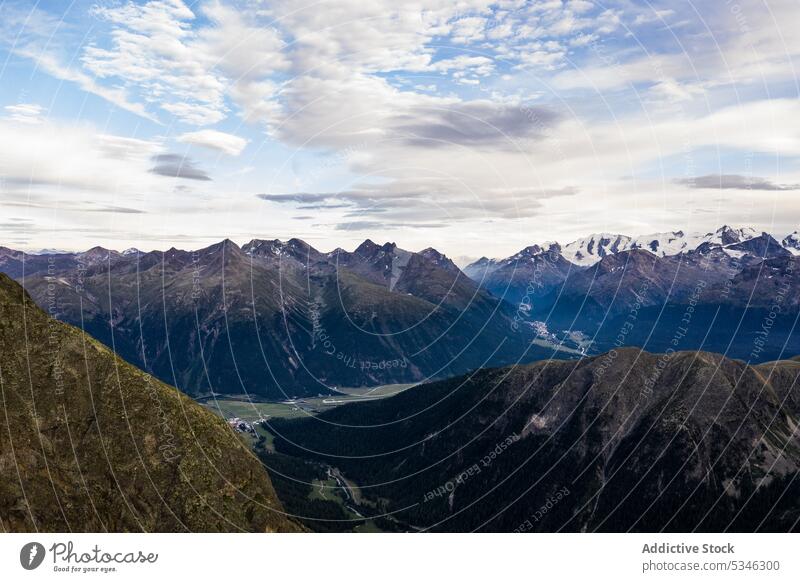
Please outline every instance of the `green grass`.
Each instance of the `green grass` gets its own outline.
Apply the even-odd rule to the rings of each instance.
[[[376,398],[392,396],[404,391],[416,385],[417,384],[391,384],[368,388],[361,387],[359,388],[339,388],[338,390],[348,395],[363,398]]]
[[[347,509],[341,497],[335,493],[338,483],[333,479],[327,479],[323,481],[316,479],[312,482],[312,489],[309,495],[309,500],[319,499],[325,501],[333,501],[343,506],[343,508]]]
[[[373,520],[369,519],[365,523],[354,528],[354,531],[358,533],[383,533],[384,530],[377,526]]]
[[[296,405],[287,404],[276,402],[252,402],[224,397],[220,397],[202,402],[204,406],[226,419],[237,417],[243,420],[251,422],[264,418],[297,418],[310,415]]]
[[[576,355],[584,355],[581,351],[546,339],[541,338],[537,338],[533,340],[532,339],[532,343],[538,346],[550,349],[553,349],[560,352],[568,353]]]
[[[255,399],[249,401],[246,397],[230,396],[205,397],[201,401],[202,405],[226,419],[237,417],[248,422],[253,422],[262,418],[300,418],[315,415],[326,410],[348,403],[360,402],[384,398],[397,394],[415,385],[413,384],[395,384],[369,388],[340,388],[341,395],[298,399],[294,401],[262,401]]]

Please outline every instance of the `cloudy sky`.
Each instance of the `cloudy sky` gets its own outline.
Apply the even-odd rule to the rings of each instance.
[[[241,243],[254,238],[302,238],[321,249],[349,248],[368,237],[380,242],[391,240],[413,251],[432,245],[452,256],[507,256],[529,244],[553,239],[565,242],[592,232],[618,232],[633,235],[680,229],[705,232],[723,224],[754,227],[782,235],[800,228],[800,108],[797,64],[800,69],[800,7],[795,0],[628,1],[547,0],[486,2],[478,0],[288,0],[0,1],[0,246],[78,250],[101,244],[115,248],[196,248],[228,237]]]

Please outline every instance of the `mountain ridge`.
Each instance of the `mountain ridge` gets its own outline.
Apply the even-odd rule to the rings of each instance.
[[[712,232],[687,234],[682,231],[677,231],[636,236],[608,233],[597,233],[584,236],[565,244],[552,242],[531,245],[523,249],[516,254],[503,259],[483,257],[466,266],[464,270],[472,275],[482,267],[491,269],[495,264],[517,260],[526,254],[533,255],[551,251],[552,245],[557,245],[565,259],[578,266],[585,267],[590,266],[606,256],[637,249],[644,250],[660,257],[671,256],[692,251],[704,244],[714,247],[731,248],[736,251],[735,246],[760,237],[772,237],[766,232],[759,233],[751,228],[735,228],[725,225]],[[780,241],[773,239],[774,245],[785,249],[793,254],[800,254],[800,235],[796,231]]]

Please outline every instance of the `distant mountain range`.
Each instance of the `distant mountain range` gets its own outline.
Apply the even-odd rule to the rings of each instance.
[[[796,429],[800,420],[800,361],[789,360],[753,366],[705,352],[648,353],[632,348],[578,361],[550,361],[504,369],[481,370],[467,376],[415,387],[385,400],[349,405],[322,413],[318,418],[270,421],[278,453],[329,465],[360,490],[357,509],[367,515],[389,515],[408,531],[592,532],[797,531],[800,517],[797,501],[800,490],[800,443]]]
[[[748,266],[759,263],[766,259],[787,258],[800,255],[800,239],[796,232],[779,242],[767,233],[758,234],[753,229],[735,229],[725,226],[714,232],[703,235],[686,235],[681,231],[663,234],[635,237],[606,234],[591,235],[563,246],[557,243],[530,246],[505,259],[482,258],[464,268],[465,273],[495,295],[515,304],[522,302],[536,310],[542,302],[533,302],[560,290],[567,279],[571,278],[564,292],[573,297],[587,293],[590,286],[598,277],[634,267],[614,257],[641,257],[649,266],[684,265],[685,269],[702,268],[705,276],[728,278]],[[607,288],[593,288],[592,298],[611,297]],[[644,281],[650,274],[636,273],[631,279],[638,277]],[[601,308],[608,307],[607,302],[601,302]]]
[[[800,255],[800,234],[796,231],[779,242],[766,233],[760,233],[751,228],[733,228],[726,225],[713,232],[702,234],[688,234],[681,231],[643,235],[635,237],[619,234],[600,233],[587,236],[563,245],[553,242],[527,247],[514,256],[503,259],[491,259],[484,257],[466,267],[464,271],[474,278],[482,271],[492,272],[527,256],[539,254],[554,247],[566,260],[575,265],[586,267],[599,261],[606,256],[636,249],[642,249],[660,257],[672,256],[706,247],[716,247],[725,248],[727,253],[733,256],[742,256],[735,246],[752,239],[761,238],[769,239],[777,246],[784,248],[793,255]]]
[[[197,251],[171,249],[165,252],[113,251],[98,247],[85,252],[35,256],[0,247],[0,270],[21,281],[38,303],[60,319],[81,327],[131,362],[192,395],[215,393],[246,393],[278,399],[333,393],[336,387],[404,383],[452,375],[488,365],[500,365],[549,357],[554,350],[531,343],[533,332],[510,333],[514,315],[512,306],[480,288],[446,257],[431,248],[414,254],[389,243],[379,245],[367,240],[351,253],[340,249],[324,254],[299,239],[286,240],[254,240],[241,247],[228,240]]]
[[[474,279],[479,280],[489,277],[497,271],[507,271],[542,255],[558,256],[571,265],[578,267],[588,267],[608,256],[639,249],[660,257],[674,256],[693,251],[705,251],[715,248],[723,249],[729,256],[739,258],[751,251],[758,256],[757,242],[747,243],[754,239],[762,244],[770,244],[778,254],[800,255],[800,234],[796,231],[779,242],[767,233],[761,233],[749,228],[735,229],[724,225],[714,232],[703,234],[686,234],[681,231],[631,237],[626,235],[605,233],[593,234],[563,245],[553,242],[530,246],[505,259],[494,259],[483,257],[465,267],[464,272]],[[778,247],[788,251],[783,254]]]
[[[544,337],[554,339],[577,331],[590,339],[595,353],[623,345],[637,345],[660,351],[668,348],[707,349],[756,362],[800,351],[800,337],[792,333],[797,319],[800,284],[800,246],[797,232],[779,241],[768,234],[726,226],[705,235],[688,235],[678,232],[634,238],[621,235],[593,235],[562,246],[556,243],[528,247],[513,256],[500,260],[483,258],[463,270],[494,295],[517,306],[517,312]]]
[[[302,240],[254,240],[241,247],[227,240],[203,249],[142,252],[135,249],[119,252],[98,247],[79,253],[29,254],[0,247],[0,270],[23,283],[37,303],[62,320],[81,327],[129,361],[192,395],[249,393],[275,399],[335,393],[337,388],[426,381],[476,369],[554,357],[575,358],[631,344],[659,351],[670,349],[706,349],[757,363],[800,351],[800,334],[793,334],[800,295],[800,237],[796,232],[780,241],[768,234],[725,226],[711,233],[693,236],[680,231],[648,236],[592,235],[567,244],[532,245],[505,259],[483,258],[461,270],[447,257],[431,247],[417,253],[367,240],[354,250],[319,251]]]
[[[298,531],[302,528],[286,517],[264,468],[222,419],[185,396],[113,355],[111,351],[76,328],[49,318],[15,282],[0,273],[0,388],[4,408],[0,423],[0,460],[5,469],[0,484],[0,523],[4,532],[237,532]]]

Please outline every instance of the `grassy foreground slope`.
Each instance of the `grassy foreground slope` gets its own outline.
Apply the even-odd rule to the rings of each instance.
[[[0,531],[292,531],[300,528],[284,516],[266,471],[223,420],[186,397],[115,356],[109,349],[75,328],[51,318],[35,304],[19,285],[0,273]]]

